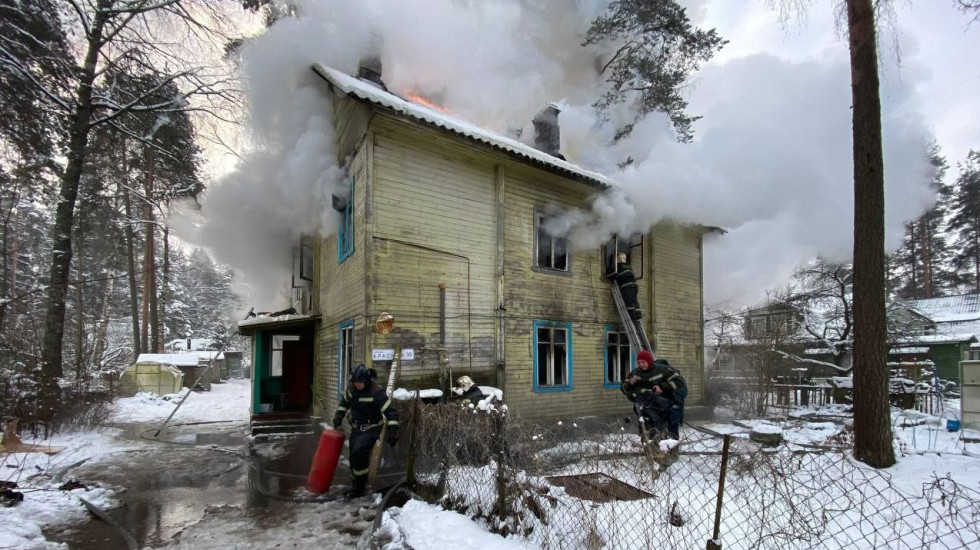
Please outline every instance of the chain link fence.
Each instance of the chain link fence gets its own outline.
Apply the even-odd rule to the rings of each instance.
[[[851,459],[844,445],[820,447],[785,443],[769,446],[743,438],[686,427],[679,447],[664,451],[658,442],[642,442],[635,424],[580,425],[573,422],[531,423],[498,410],[482,411],[451,404],[425,405],[417,402],[403,409],[408,440],[407,481],[421,496],[482,521],[493,531],[526,540],[546,549],[730,548],[735,549],[819,548],[964,549],[980,547],[980,493],[946,478],[936,478],[920,487],[904,487],[887,471],[872,469]]]

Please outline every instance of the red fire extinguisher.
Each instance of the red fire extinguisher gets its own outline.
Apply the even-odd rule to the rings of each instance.
[[[308,478],[305,489],[311,493],[318,494],[325,493],[330,487],[338,464],[339,458],[344,442],[344,433],[331,429],[325,429],[321,435]]]

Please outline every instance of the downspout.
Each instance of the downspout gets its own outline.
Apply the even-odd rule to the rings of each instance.
[[[495,189],[496,255],[495,261],[496,314],[494,362],[496,379],[496,387],[502,390],[505,396],[508,395],[504,388],[505,382],[506,351],[505,342],[505,271],[504,267],[505,245],[505,176],[503,166],[498,164],[495,168]]]

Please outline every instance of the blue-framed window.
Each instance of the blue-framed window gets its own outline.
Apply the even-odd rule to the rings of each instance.
[[[604,388],[619,388],[622,382],[634,367],[635,362],[627,334],[620,325],[607,325],[604,329],[604,363],[605,367]]]
[[[353,362],[354,320],[350,319],[339,324],[338,353],[338,400],[346,390],[352,369]]]
[[[572,336],[571,323],[539,320],[533,322],[534,354],[534,392],[558,392],[571,391],[573,387],[572,342]]]
[[[338,241],[338,263],[342,263],[354,253],[354,212],[353,208],[354,198],[354,180],[352,176],[350,181],[346,203],[341,213],[341,217],[337,235]]]

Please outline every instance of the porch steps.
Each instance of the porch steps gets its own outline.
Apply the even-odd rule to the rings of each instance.
[[[305,435],[313,433],[313,424],[309,417],[303,418],[280,418],[264,420],[253,420],[251,423],[251,433],[253,436],[277,434],[278,435]]]

